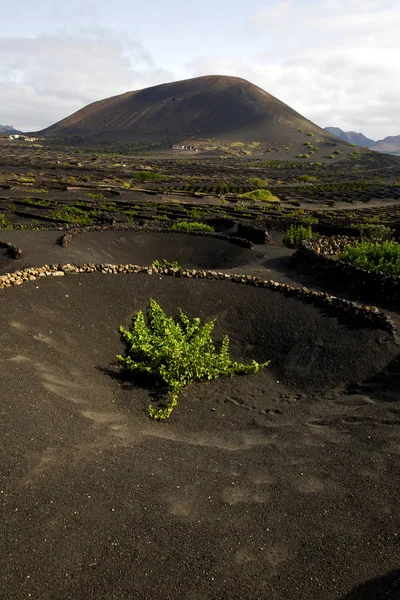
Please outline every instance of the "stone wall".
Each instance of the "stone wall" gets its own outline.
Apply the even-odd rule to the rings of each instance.
[[[12,286],[18,286],[30,281],[34,281],[39,278],[52,276],[59,277],[76,274],[99,273],[114,275],[121,274],[136,274],[143,273],[149,275],[155,274],[159,275],[199,279],[220,280],[230,283],[249,285],[256,287],[269,289],[300,300],[311,302],[316,306],[336,316],[343,315],[366,326],[383,329],[393,333],[396,329],[395,325],[387,314],[372,306],[367,306],[306,288],[299,288],[269,280],[263,280],[254,276],[204,270],[193,270],[173,268],[156,268],[152,266],[142,266],[130,264],[94,264],[90,263],[81,265],[72,264],[46,265],[35,268],[29,268],[0,276],[0,288],[8,288]]]
[[[314,274],[342,285],[350,285],[377,301],[387,300],[391,302],[398,302],[400,298],[400,278],[386,275],[382,273],[373,273],[329,256],[335,249],[335,254],[343,249],[343,243],[339,241],[336,247],[334,239],[325,245],[324,238],[313,238],[302,242],[292,258],[292,265],[302,272]]]
[[[22,249],[10,243],[2,241],[0,241],[0,248],[5,248],[7,253],[10,257],[14,259],[18,259],[22,257],[23,254]]]

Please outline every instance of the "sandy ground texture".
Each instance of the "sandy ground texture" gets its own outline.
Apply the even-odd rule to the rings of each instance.
[[[388,332],[364,328],[323,313],[308,303],[267,290],[221,282],[143,275],[113,275],[89,274],[44,279],[1,291],[0,336],[1,435],[2,449],[0,497],[2,504],[0,531],[0,598],[54,600],[185,598],[189,600],[261,599],[276,600],[396,600],[400,597],[399,490],[400,419],[399,346]],[[180,307],[191,315],[216,319],[215,338],[227,333],[230,337],[233,357],[242,360],[271,360],[270,366],[260,374],[193,385],[182,394],[180,404],[167,423],[154,422],[143,414],[152,394],[122,379],[114,358],[123,348],[117,331],[120,324],[127,326],[136,310],[145,309],[152,296],[172,315]],[[78,238],[61,254],[79,252],[86,262],[91,255],[130,263],[152,258],[150,245],[126,246],[119,233],[96,242],[96,236]],[[207,239],[183,250],[176,238],[169,248],[158,246],[156,258],[179,259],[213,261],[218,250]],[[249,257],[248,251],[226,244],[233,256],[231,264],[222,251],[214,268],[244,265],[243,270],[264,268],[257,252]],[[41,243],[27,252],[43,265],[47,247],[42,236]],[[168,236],[161,236],[159,243],[167,243]]]

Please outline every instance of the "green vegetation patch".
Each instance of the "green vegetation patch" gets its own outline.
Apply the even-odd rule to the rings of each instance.
[[[52,211],[49,215],[53,220],[60,221],[69,223],[82,224],[86,225],[94,223],[93,222],[91,215],[95,216],[95,211],[92,211],[90,214],[76,207],[72,206],[64,206],[59,210]]]
[[[164,258],[161,262],[157,259],[152,262],[152,267],[158,268],[159,269],[174,268],[181,269],[181,265],[176,261],[169,261],[165,259]]]
[[[341,256],[341,260],[368,271],[375,272],[381,272],[387,275],[398,277],[400,276],[400,244],[394,241],[374,242],[362,241],[354,246],[346,246]]]
[[[277,196],[273,195],[271,191],[267,189],[258,189],[245,193],[239,195],[240,198],[244,198],[246,199],[263,201],[275,203],[279,203],[280,199]]]
[[[225,376],[254,373],[267,366],[268,362],[260,364],[253,360],[248,366],[230,359],[229,340],[225,335],[219,350],[217,350],[211,336],[214,326],[214,321],[202,323],[200,318],[189,319],[180,309],[178,319],[167,316],[155,300],[151,298],[147,312],[148,325],[141,310],[135,315],[129,331],[120,326],[120,333],[126,347],[126,354],[117,357],[133,377],[141,381],[146,380],[151,387],[160,388],[167,396],[164,408],[155,408],[150,404],[146,413],[155,420],[166,420],[178,403],[178,398],[183,388],[196,381],[207,381]]]
[[[391,228],[380,224],[367,223],[360,226],[361,237],[371,241],[382,241],[391,239],[392,235],[392,231]]]
[[[11,222],[6,219],[4,214],[2,213],[0,213],[0,229],[8,229],[12,228],[12,226]]]
[[[306,227],[301,225],[299,226],[291,225],[288,229],[284,235],[283,240],[284,245],[290,248],[298,248],[301,241],[313,237],[313,232],[311,226]]]
[[[268,184],[268,180],[256,177],[252,177],[247,179],[246,183],[256,188],[266,188]]]
[[[153,171],[147,170],[143,170],[133,175],[133,179],[134,179],[141,182],[154,181],[166,181],[170,178],[169,177]]]
[[[191,221],[180,221],[174,225],[170,228],[175,231],[198,232],[206,232],[211,233],[215,231],[214,227],[210,225],[194,221],[190,222]]]
[[[87,197],[98,200],[107,200],[107,196],[100,192],[90,192],[86,193],[86,195]]]

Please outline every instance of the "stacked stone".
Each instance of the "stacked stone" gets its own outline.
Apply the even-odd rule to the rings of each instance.
[[[63,276],[71,274],[96,273],[109,274],[123,274],[144,273],[149,275],[156,274],[186,278],[220,280],[270,289],[304,300],[311,301],[318,306],[329,308],[334,312],[346,313],[349,317],[359,320],[372,326],[394,332],[396,328],[392,320],[375,306],[366,306],[327,294],[327,293],[310,290],[305,287],[299,288],[283,283],[279,283],[273,280],[263,280],[251,275],[229,273],[206,270],[170,268],[158,268],[151,266],[144,266],[129,264],[110,264],[106,263],[96,264],[91,263],[79,265],[69,263],[64,265],[45,265],[41,267],[22,270],[0,276],[0,289],[20,285],[28,281],[34,281],[39,278],[54,276]]]
[[[354,246],[360,240],[357,238],[353,238],[346,236],[320,236],[322,237],[314,238],[311,240],[307,240],[311,248],[319,254],[327,255],[332,256],[336,256],[341,254],[346,246],[350,245]]]
[[[21,258],[23,254],[22,249],[13,244],[6,242],[0,241],[0,247],[2,248],[6,248],[7,252],[8,255],[15,259],[17,259]]]
[[[330,258],[328,254],[321,251],[322,246],[318,245],[318,241],[322,238],[313,238],[311,239],[302,241],[297,251],[292,255],[292,264],[301,271],[316,273],[320,276],[328,278],[331,282],[333,277],[338,281],[343,283],[350,282],[354,286],[360,290],[364,290],[370,296],[381,300],[385,299],[389,301],[396,302],[400,301],[400,277],[388,276],[381,272],[371,272],[343,261]]]

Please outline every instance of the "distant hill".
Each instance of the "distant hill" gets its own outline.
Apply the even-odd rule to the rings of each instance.
[[[370,146],[370,148],[378,152],[394,155],[400,156],[400,135],[396,136],[389,136],[377,142]]]
[[[383,139],[384,140],[375,141],[365,136],[361,133],[357,133],[352,131],[346,132],[336,127],[326,127],[324,130],[347,142],[372,149],[378,152],[388,154],[400,156],[400,136],[389,136]]]
[[[325,130],[346,142],[359,145],[359,146],[370,147],[376,142],[371,139],[366,137],[364,134],[351,131],[346,132],[337,127],[324,127]]]
[[[11,126],[5,125],[0,125],[0,134],[18,134],[23,133],[20,131],[15,129]]]
[[[154,142],[169,140],[173,143],[188,139],[214,138],[221,140],[245,142],[258,141],[273,144],[288,144],[301,138],[304,143],[304,134],[298,133],[299,129],[326,139],[332,139],[328,133],[267,92],[243,79],[225,76],[207,76],[164,84],[136,91],[132,91],[93,103],[55,124],[35,134],[39,136],[80,136],[84,139],[103,141],[131,142],[140,141]]]

